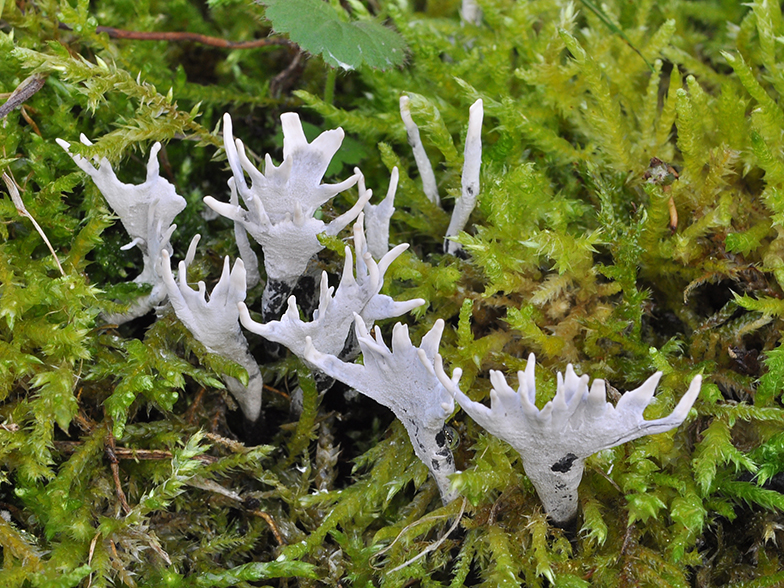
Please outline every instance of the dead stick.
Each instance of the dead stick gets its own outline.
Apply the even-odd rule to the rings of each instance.
[[[171,460],[174,456],[172,452],[164,450],[154,450],[136,449],[120,447],[114,447],[114,456],[119,460],[127,459],[138,460]],[[83,443],[71,441],[54,441],[55,449],[63,453],[74,453]],[[207,455],[198,455],[193,458],[205,463],[210,464],[217,462],[218,458]]]
[[[254,510],[249,512],[256,516],[263,518],[269,527],[279,545],[285,545],[285,542],[281,535],[279,530],[276,525],[273,518],[267,513],[263,511],[259,510]]]
[[[197,409],[201,404],[204,395],[206,390],[202,385],[199,390],[194,400],[186,412],[186,420],[189,424],[193,424],[196,414]]]
[[[106,438],[105,453],[110,463],[110,466],[115,484],[116,492],[122,508],[127,516],[132,510],[129,505],[120,481],[119,472],[118,459],[115,452],[115,440],[112,433],[109,431]]]
[[[149,41],[172,41],[176,42],[187,41],[227,49],[249,49],[270,46],[295,46],[290,40],[279,37],[272,37],[250,41],[237,42],[192,32],[133,31],[104,26],[97,26],[95,32],[108,34],[112,38]],[[60,23],[59,28],[66,30],[73,30],[67,24]]]
[[[0,105],[0,120],[15,108],[21,105],[41,89],[45,83],[48,76],[43,74],[33,74],[21,82],[17,87],[8,97],[7,101],[2,105]]]

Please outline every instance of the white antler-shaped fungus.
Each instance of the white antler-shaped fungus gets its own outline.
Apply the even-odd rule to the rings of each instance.
[[[311,338],[307,337],[305,349],[305,359],[318,369],[392,410],[405,426],[417,457],[427,466],[438,485],[443,502],[449,503],[456,495],[450,488],[449,475],[455,472],[454,461],[444,430],[445,422],[454,409],[454,400],[439,381],[433,366],[444,327],[444,320],[438,319],[431,330],[423,337],[419,348],[414,347],[410,339],[407,326],[397,322],[393,329],[391,351],[386,345],[379,329],[375,328],[375,339],[370,335],[361,316],[355,314],[356,334],[363,357],[363,365],[343,362],[334,355],[320,352],[315,346]]]
[[[263,173],[256,168],[248,158],[241,140],[233,138],[231,116],[224,115],[224,145],[237,190],[246,207],[220,202],[209,196],[203,200],[210,208],[241,225],[262,247],[267,278],[262,301],[262,314],[265,318],[277,316],[283,302],[305,270],[311,258],[323,248],[317,237],[322,231],[334,236],[356,218],[371,195],[369,191],[362,193],[353,208],[326,224],[313,216],[319,207],[341,192],[356,184],[361,174],[357,169],[354,175],[339,184],[322,184],[321,180],[332,158],[341,145],[344,134],[341,128],[324,132],[311,143],[307,143],[298,114],[287,113],[280,116],[284,136],[283,163],[276,167],[268,154]],[[251,186],[246,182],[245,173],[251,178]]]
[[[68,153],[79,167],[91,177],[111,208],[121,221],[133,241],[121,248],[125,250],[138,246],[142,252],[144,266],[141,274],[135,278],[134,282],[153,285],[151,294],[140,300],[126,314],[105,316],[111,322],[122,323],[145,314],[165,298],[165,290],[157,269],[158,261],[163,250],[171,254],[170,238],[177,226],[172,224],[174,219],[186,206],[186,200],[177,194],[174,186],[159,175],[160,168],[157,157],[162,145],[156,142],[152,147],[147,166],[147,177],[144,183],[137,185],[120,183],[107,158],[101,158],[96,169],[85,157],[70,153],[70,143],[58,138],[57,142]],[[80,141],[88,146],[92,144],[83,134]]]
[[[643,412],[650,402],[662,374],[658,371],[636,389],[624,394],[615,406],[606,401],[605,382],[597,378],[588,389],[588,375],[577,376],[571,364],[567,366],[565,377],[558,373],[556,395],[540,411],[535,404],[535,356],[530,354],[525,372],[518,372],[519,387],[517,393],[509,386],[501,372],[491,371],[491,407],[472,401],[457,387],[462,370],[456,368],[451,379],[444,372],[440,356],[436,360],[435,371],[443,384],[467,413],[488,432],[506,441],[520,454],[525,472],[535,487],[547,513],[556,524],[566,527],[578,512],[578,488],[583,472],[585,459],[596,452],[613,447],[646,435],[665,432],[678,426],[684,421],[700,390],[701,376],[696,376],[672,413],[666,417],[649,421],[644,419]]]
[[[237,401],[245,417],[251,422],[256,422],[261,414],[263,380],[258,365],[249,350],[247,341],[240,330],[238,304],[246,297],[246,271],[241,258],[235,261],[234,268],[230,271],[229,257],[225,258],[222,274],[208,299],[204,282],[199,282],[198,290],[194,290],[187,284],[187,267],[199,238],[197,234],[192,243],[185,261],[179,262],[178,281],[175,280],[171,270],[169,252],[163,251],[161,257],[161,271],[169,298],[177,316],[199,342],[210,351],[240,364],[247,370],[249,378],[247,387],[231,376],[224,376],[224,382]]]
[[[391,263],[408,248],[408,244],[401,244],[391,250],[377,263],[366,249],[363,225],[363,214],[360,215],[354,227],[354,242],[356,254],[356,278],[354,277],[353,258],[350,247],[346,246],[344,267],[340,283],[333,296],[334,289],[328,286],[327,273],[323,271],[320,286],[319,304],[312,321],[306,322],[300,319],[295,296],[289,297],[287,310],[279,320],[262,324],[254,321],[244,303],[240,305],[240,320],[247,329],[269,340],[286,346],[297,356],[304,357],[305,337],[311,337],[319,350],[335,355],[340,355],[351,329],[354,313],[360,314],[369,329],[375,320],[397,317],[423,304],[425,300],[419,299],[398,302],[388,296],[380,294],[385,273]]]

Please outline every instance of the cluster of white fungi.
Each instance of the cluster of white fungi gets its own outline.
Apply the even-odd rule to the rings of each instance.
[[[518,374],[519,390],[512,390],[501,372],[491,371],[491,407],[470,400],[459,388],[461,369],[455,368],[451,378],[445,373],[439,347],[445,323],[439,319],[416,347],[403,323],[395,324],[389,348],[374,321],[398,317],[426,302],[420,299],[399,302],[381,293],[386,269],[409,247],[405,243],[389,249],[389,226],[399,174],[394,168],[386,197],[377,205],[370,204],[371,194],[360,171],[338,184],[321,183],[328,166],[340,147],[345,133],[340,128],[325,132],[309,144],[297,114],[281,115],[284,138],[282,163],[276,167],[268,154],[262,172],[250,160],[241,141],[233,137],[231,116],[224,115],[223,132],[225,150],[233,175],[229,182],[229,203],[208,196],[203,200],[210,209],[233,221],[240,256],[231,267],[227,256],[220,279],[208,297],[203,281],[195,291],[187,282],[187,268],[194,258],[199,236],[195,236],[175,278],[171,268],[173,221],[187,203],[159,173],[158,142],[152,148],[143,185],[120,183],[106,158],[93,164],[76,154],[72,159],[92,178],[133,240],[126,247],[140,247],[145,267],[135,281],[152,285],[152,292],[135,303],[126,314],[104,317],[111,322],[125,322],[169,302],[180,320],[208,350],[241,364],[248,372],[248,385],[226,375],[225,383],[249,423],[260,422],[262,414],[262,374],[240,326],[270,342],[287,347],[313,369],[343,383],[392,410],[406,428],[416,454],[429,469],[446,504],[458,495],[449,482],[456,466],[443,428],[457,404],[487,431],[509,443],[520,454],[525,471],[535,487],[549,516],[557,524],[568,524],[578,513],[577,490],[587,456],[648,434],[663,432],[681,425],[700,391],[701,377],[697,376],[670,416],[648,422],[642,413],[651,401],[661,373],[654,374],[639,388],[623,395],[615,406],[607,401],[604,381],[578,377],[570,364],[564,376],[559,373],[556,396],[541,409],[536,408],[535,359],[531,353],[525,371]],[[337,289],[329,287],[326,271],[320,277],[317,306],[309,320],[302,320],[294,289],[323,247],[318,234],[337,235],[353,221],[353,250],[345,248],[345,265]],[[480,192],[482,100],[471,105],[465,147],[461,194],[455,204],[445,241],[445,253],[455,254],[461,245],[451,238],[463,231]],[[440,204],[434,175],[404,95],[399,108],[427,196],[436,204]],[[262,248],[265,280],[259,323],[253,319],[245,303],[247,289],[259,283],[261,272],[248,235]],[[327,223],[317,213],[326,202],[357,184],[359,199],[348,211]],[[67,152],[70,144],[57,140]]]

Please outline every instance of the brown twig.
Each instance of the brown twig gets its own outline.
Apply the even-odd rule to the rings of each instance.
[[[113,449],[115,457],[119,460],[129,459],[136,460],[171,460],[174,456],[172,452],[164,450],[151,450],[116,447]],[[69,441],[54,441],[55,449],[63,453],[73,453],[83,444],[79,442]],[[207,464],[211,464],[218,461],[217,457],[206,455],[198,455],[193,458]]]
[[[17,88],[7,96],[7,101],[2,105],[0,105],[0,119],[3,118],[16,107],[20,106],[41,89],[45,83],[48,75],[40,74],[33,74],[21,82]],[[33,122],[33,127],[37,130]]]
[[[80,408],[80,409],[74,419],[75,424],[83,431],[87,434],[91,434],[98,424],[93,420]],[[77,398],[79,401],[83,389],[80,387]]]
[[[218,434],[214,432],[219,431],[219,422],[225,414],[225,403],[219,403],[216,407],[210,421],[210,431],[214,434]]]
[[[267,513],[263,511],[259,510],[253,510],[249,513],[262,518],[263,518],[269,527],[279,545],[285,545],[285,542],[273,518]]]
[[[264,384],[262,389],[270,391],[288,400],[290,399],[290,395],[286,393],[271,386]]]
[[[205,433],[206,438],[216,443],[226,447],[235,453],[244,453],[248,451],[248,448],[241,442],[224,437],[215,433]]]
[[[30,116],[28,111],[35,110],[25,105],[21,105],[20,110],[21,115],[24,119],[30,126],[36,134],[43,138],[43,136],[34,120]]]
[[[296,46],[290,40],[280,37],[271,37],[249,41],[236,42],[197,33],[187,32],[141,31],[133,31],[104,26],[97,26],[96,32],[105,33],[112,38],[148,41],[161,41],[178,42],[187,41],[225,49],[250,49],[269,46]],[[71,31],[71,27],[63,23],[59,23],[59,29]]]
[[[132,509],[128,504],[126,496],[122,487],[119,475],[119,461],[116,455],[115,439],[112,433],[109,431],[106,437],[105,453],[109,461],[115,485],[117,495],[122,508],[126,515],[130,513]]]
[[[206,389],[202,386],[197,393],[196,397],[187,410],[185,414],[185,418],[188,424],[193,424],[196,416],[196,412],[201,403],[205,393]]]
[[[291,62],[283,71],[276,75],[270,83],[270,93],[274,96],[279,96],[284,93],[293,85],[297,78],[304,68],[304,60],[305,54],[297,48],[294,56]]]

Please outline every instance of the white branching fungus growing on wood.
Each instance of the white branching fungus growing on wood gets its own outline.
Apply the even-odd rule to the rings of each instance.
[[[480,175],[482,151],[481,133],[483,118],[483,103],[480,98],[470,107],[468,128],[465,145],[461,195],[456,202],[446,234],[444,249],[447,253],[454,254],[461,249],[460,243],[449,239],[463,230],[475,206],[480,189]]]
[[[247,370],[249,378],[247,387],[231,376],[224,376],[224,382],[236,400],[246,418],[251,422],[256,422],[261,414],[263,380],[258,365],[249,350],[247,341],[240,328],[238,304],[246,298],[246,273],[243,261],[239,259],[235,261],[234,268],[230,271],[229,257],[225,258],[221,277],[209,296],[208,301],[204,282],[198,282],[198,290],[194,290],[187,284],[187,267],[199,238],[198,234],[192,243],[185,261],[179,262],[178,281],[175,280],[171,270],[169,253],[165,250],[161,255],[161,272],[171,304],[177,316],[199,342],[210,351],[240,364]]]
[[[520,454],[525,472],[535,487],[547,513],[555,523],[564,526],[570,523],[578,513],[578,488],[583,472],[585,459],[595,453],[650,434],[665,432],[678,426],[684,421],[700,390],[702,376],[695,377],[686,393],[669,416],[650,421],[643,419],[643,412],[650,402],[662,374],[658,371],[638,388],[624,394],[615,406],[606,401],[605,381],[595,379],[589,390],[587,375],[577,376],[570,363],[567,367],[565,377],[558,373],[556,395],[540,411],[535,404],[536,386],[534,377],[535,357],[530,354],[525,372],[518,372],[519,387],[517,393],[508,385],[502,372],[490,371],[491,386],[491,407],[470,400],[458,387],[461,370],[456,368],[451,379],[444,372],[440,356],[435,361],[435,371],[442,383],[467,413],[488,432],[506,441]]]
[[[391,351],[386,345],[379,329],[375,328],[375,339],[370,335],[362,317],[355,313],[355,331],[363,357],[363,364],[343,362],[333,354],[322,353],[307,336],[304,359],[320,370],[392,410],[406,428],[417,456],[429,469],[437,484],[444,504],[450,502],[456,495],[450,488],[449,475],[455,472],[454,461],[444,430],[445,421],[454,410],[454,400],[437,378],[433,366],[444,327],[444,320],[438,319],[431,330],[423,337],[419,349],[410,340],[407,326],[397,322],[393,329]]]
[[[267,278],[262,303],[262,313],[265,318],[277,316],[285,300],[307,268],[308,263],[323,247],[317,236],[321,233],[336,235],[357,217],[370,196],[369,190],[360,194],[358,201],[350,210],[328,223],[314,217],[314,213],[324,204],[339,193],[353,186],[361,175],[357,168],[353,176],[338,184],[322,184],[321,180],[332,158],[340,147],[345,133],[340,128],[324,132],[311,143],[307,142],[299,117],[294,112],[281,115],[284,140],[282,165],[276,167],[267,154],[263,174],[248,158],[241,140],[233,138],[231,116],[224,115],[224,145],[237,190],[247,209],[237,204],[223,203],[209,196],[203,200],[210,208],[241,225],[262,247]],[[250,186],[246,180],[246,172],[251,180]]]
[[[151,150],[147,166],[147,177],[145,182],[138,185],[126,184],[118,180],[108,160],[103,157],[95,168],[85,157],[70,153],[70,143],[58,138],[57,143],[69,154],[77,165],[90,176],[133,240],[121,249],[126,250],[138,245],[142,253],[144,266],[141,274],[135,278],[134,282],[153,285],[152,293],[140,300],[125,314],[104,316],[111,322],[122,323],[145,314],[165,299],[165,290],[157,268],[162,251],[171,252],[170,238],[176,227],[173,223],[174,219],[186,206],[186,200],[177,194],[174,186],[159,175],[160,168],[157,157],[162,145],[156,142]],[[83,134],[80,141],[88,146],[92,144]]]
[[[356,254],[356,279],[354,275],[353,258],[350,247],[346,246],[344,267],[340,283],[336,291],[328,286],[327,273],[323,271],[320,285],[319,304],[312,321],[306,322],[300,319],[295,296],[289,297],[287,310],[280,320],[260,324],[252,319],[244,303],[240,303],[240,318],[243,325],[249,330],[271,341],[284,345],[299,357],[304,357],[305,339],[310,336],[319,349],[331,354],[340,355],[350,333],[355,313],[359,314],[369,329],[375,320],[397,317],[425,303],[422,299],[398,302],[388,296],[380,294],[385,273],[391,263],[408,248],[408,244],[398,245],[381,258],[378,264],[366,250],[362,213],[354,227],[354,242]]]

